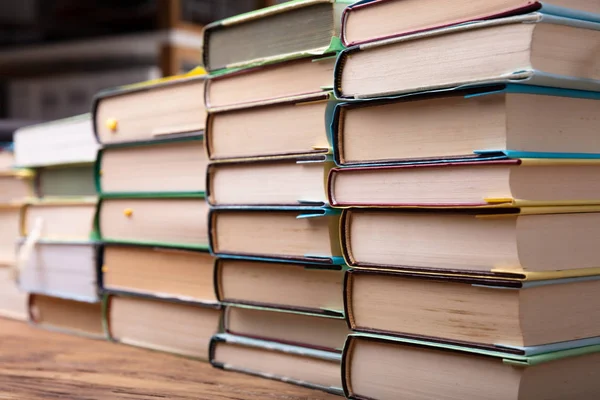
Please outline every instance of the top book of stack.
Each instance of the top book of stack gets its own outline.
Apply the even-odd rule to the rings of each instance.
[[[312,56],[317,56],[338,51],[343,48],[339,40],[341,14],[344,8],[354,1],[346,0],[295,0],[275,6],[229,18],[207,25],[204,31],[203,62],[209,73],[226,72],[234,69],[252,67],[278,62]]]

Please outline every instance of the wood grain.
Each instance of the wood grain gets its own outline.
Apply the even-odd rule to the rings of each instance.
[[[41,399],[97,400],[104,399],[153,400],[167,399],[180,400],[194,399],[243,400],[341,399],[336,396],[283,383],[215,369],[206,363],[103,341],[88,339],[42,330],[23,323],[0,318],[0,399]]]

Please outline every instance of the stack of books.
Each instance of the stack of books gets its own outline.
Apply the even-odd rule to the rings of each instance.
[[[342,101],[333,114],[332,135],[336,162],[341,166],[330,171],[328,189],[330,204],[345,209],[341,218],[342,252],[352,270],[346,275],[344,292],[347,319],[353,331],[344,348],[342,374],[345,394],[350,398],[389,399],[591,399],[599,396],[600,336],[600,260],[596,243],[600,233],[600,143],[597,139],[600,105],[600,78],[596,66],[600,37],[600,2],[591,2],[467,1],[424,1],[385,0],[360,2],[344,11],[342,38],[349,47],[340,54],[335,67],[335,94]]]
[[[20,223],[20,237],[17,258],[17,278],[20,289],[29,293],[29,316],[32,322],[46,328],[69,331],[95,337],[103,337],[101,306],[98,290],[98,257],[99,247],[93,236],[93,223],[96,210],[97,197],[94,182],[93,167],[98,147],[93,135],[90,114],[17,129],[14,135],[15,165],[35,171],[35,197],[30,198],[21,210]]]
[[[203,145],[203,136],[206,117],[203,98],[205,77],[199,69],[186,75],[131,85],[99,93],[95,100],[93,112],[95,133],[102,146],[98,156],[96,175],[100,197],[96,221],[98,239],[103,243],[102,264],[102,291],[104,295],[107,333],[112,340],[200,359],[208,359],[209,340],[219,329],[222,314],[213,289],[214,259],[208,252],[208,205],[205,199],[205,175],[208,162]]]
[[[21,209],[27,198],[33,196],[33,171],[22,169],[14,169],[14,157],[12,143],[0,143],[0,316],[23,320],[27,319],[27,295],[18,290],[15,279],[16,255],[17,238],[20,232],[20,217]]]
[[[215,273],[217,298],[226,305],[224,316],[224,333],[214,336],[211,346],[211,361],[216,367],[268,377],[341,394],[340,356],[343,344],[349,331],[344,320],[342,290],[345,269],[339,245],[338,230],[340,212],[329,207],[325,191],[326,176],[333,164],[329,152],[326,117],[335,104],[332,100],[333,68],[337,52],[341,49],[338,22],[346,2],[326,0],[299,0],[210,24],[204,31],[204,63],[210,73],[205,92],[208,113],[206,142],[210,163],[207,178],[207,197],[212,208],[209,221],[212,252],[219,257]]]

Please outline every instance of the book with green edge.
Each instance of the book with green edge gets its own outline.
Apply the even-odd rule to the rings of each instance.
[[[346,6],[354,2],[349,0],[295,0],[214,22],[206,26],[204,30],[203,53],[203,62],[208,71],[212,73],[244,67],[254,67],[282,61],[337,52],[344,48],[339,37],[341,29],[341,14]]]
[[[187,195],[196,197],[205,195],[205,175],[208,162],[208,157],[204,149],[204,137],[200,135],[159,141],[145,141],[136,143],[118,144],[107,146],[100,150],[95,167],[95,182],[97,191],[104,197],[158,197]]]
[[[208,250],[208,215],[209,207],[203,195],[190,193],[183,193],[175,195],[167,193],[159,194],[141,194],[135,197],[103,195],[99,200],[94,223],[95,239],[108,243],[137,244],[141,245],[198,250]]]
[[[529,355],[517,355],[510,352],[493,351],[477,348],[431,342],[366,334],[351,334],[346,341],[342,358],[342,384],[346,397],[352,399],[376,398],[381,399],[416,398],[412,393],[419,393],[422,398],[460,398],[469,399],[482,398],[482,393],[487,393],[489,398],[512,400],[539,399],[592,399],[597,397],[599,391],[597,367],[600,363],[600,341],[596,340],[583,343],[572,343],[573,347],[560,349],[539,349]]]

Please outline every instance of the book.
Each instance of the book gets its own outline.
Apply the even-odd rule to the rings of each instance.
[[[600,346],[593,345],[578,349],[528,356],[519,356],[501,352],[494,352],[459,346],[444,346],[422,341],[403,340],[351,334],[345,345],[342,364],[342,379],[345,395],[351,399],[377,398],[382,400],[405,399],[474,399],[478,398],[522,400],[527,399],[594,399],[598,392],[598,373],[596,367],[600,361]]]
[[[98,142],[104,145],[153,141],[176,137],[200,135],[204,131],[206,115],[204,103],[204,71],[200,68],[183,75],[170,77],[119,87],[100,92],[95,97],[92,110],[94,131]],[[157,109],[156,104],[162,105]]]
[[[15,319],[24,321],[28,319],[28,295],[17,288],[14,277],[14,270],[8,266],[4,265],[0,265],[0,317]]]
[[[105,197],[99,202],[96,225],[97,232],[102,241],[112,243],[117,242],[131,244],[138,244],[206,250],[208,249],[208,215],[209,207],[204,198],[193,195],[187,196],[181,195],[177,197],[143,197],[135,198]]]
[[[255,375],[337,394],[341,394],[340,353],[312,349],[266,341],[225,334],[213,335],[210,345],[210,361],[213,366],[226,370]]]
[[[600,287],[598,276],[540,281],[504,281],[500,279],[418,275],[406,273],[394,273],[374,271],[350,271],[344,288],[347,317],[352,330],[366,332],[452,343],[461,343],[470,346],[500,350],[508,348],[516,352],[525,353],[529,347],[548,346],[559,343],[564,347],[566,343],[600,336],[599,318],[595,317],[600,304],[595,295]]]
[[[202,360],[208,360],[209,350],[209,343],[212,335],[218,332],[222,312],[218,306],[210,307],[184,303],[137,297],[107,295],[105,302],[106,321],[110,340],[126,344],[175,354]]]
[[[331,131],[335,160],[339,165],[381,165],[414,161],[466,159],[496,155],[509,155],[513,157],[595,157],[600,151],[595,136],[596,116],[600,107],[599,97],[596,92],[577,91],[533,86],[508,84],[404,97],[391,100],[340,103],[333,112]]]
[[[336,56],[326,55],[319,57],[310,57],[251,68],[235,68],[220,74],[210,76],[206,81],[205,92],[205,104],[211,110],[254,105],[266,102],[311,95],[320,94],[327,90],[333,89],[333,72]]]
[[[290,206],[308,204],[323,206],[327,204],[326,191],[327,174],[334,164],[322,155],[282,159],[256,160],[212,164],[208,167],[207,176],[208,202],[214,206],[252,205],[257,206],[276,206],[283,205]]]
[[[90,113],[78,116],[24,127],[16,130],[14,136],[15,165],[19,167],[41,167],[54,165],[69,164],[91,163],[95,162],[97,151],[99,147],[93,135],[91,118]]]
[[[340,48],[339,36],[342,10],[351,1],[345,0],[296,0],[214,22],[205,26],[203,37],[203,63],[209,72],[244,66],[253,66],[303,57],[332,53]]]
[[[595,160],[555,160],[510,159],[502,160],[409,164],[398,166],[341,168],[332,169],[329,178],[328,189],[329,203],[335,206],[369,206],[392,207],[414,206],[443,208],[448,207],[513,207],[537,205],[553,205],[596,204],[600,203],[600,185],[596,177],[600,170],[600,163]]]
[[[435,28],[465,23],[471,21],[492,19],[500,17],[537,11],[558,16],[566,16],[583,19],[600,20],[600,7],[592,1],[580,0],[573,1],[561,0],[539,1],[517,0],[494,0],[482,2],[473,2],[465,0],[457,0],[440,3],[434,0],[416,1],[394,0],[363,0],[350,5],[344,10],[341,37],[344,44],[350,45],[399,36]]]
[[[102,310],[102,305],[100,302],[92,303],[60,298],[37,294],[30,294],[28,306],[30,321],[36,326],[47,329],[71,334],[75,334],[98,339],[105,339],[106,335],[103,327]]]
[[[98,295],[99,253],[99,246],[94,243],[45,242],[41,241],[36,243],[32,250],[25,256],[21,255],[18,276],[19,287],[26,292],[86,302],[98,302],[100,299]]]
[[[342,284],[344,275],[343,267],[327,265],[312,265],[288,263],[279,263],[238,259],[218,259],[216,263],[215,280],[215,288],[217,296],[220,302],[228,304],[239,304],[322,315],[343,316]]]
[[[555,17],[538,13],[459,25],[349,48],[340,53],[336,63],[334,85],[337,98],[352,99],[386,97],[407,93],[459,87],[467,85],[498,83],[516,83],[592,91],[600,89],[600,79],[588,68],[590,51],[600,43],[600,24],[574,19]]]
[[[224,331],[229,334],[251,338],[323,350],[340,352],[349,330],[344,319],[319,316],[314,315],[251,307],[242,307],[234,305],[225,307],[224,318]]]
[[[16,255],[17,237],[19,236],[20,228],[21,205],[17,204],[5,204],[0,206],[0,268],[14,266],[16,259]]]
[[[35,175],[34,171],[21,169],[19,170],[0,172],[0,203],[22,203],[25,199],[34,196],[34,181]]]
[[[343,264],[338,236],[339,213],[331,209],[304,207],[282,207],[275,209],[241,207],[243,208],[220,208],[212,209],[209,218],[209,235],[211,252],[220,257],[239,257],[250,259],[282,260],[313,263],[339,265]]]
[[[57,241],[87,241],[91,239],[94,227],[94,222],[96,211],[96,199],[92,198],[86,199],[82,198],[70,200],[64,199],[31,201],[25,205],[22,211],[21,236],[35,235],[42,239]]]
[[[113,195],[127,195],[134,196],[140,194],[192,193],[203,195],[205,191],[205,179],[204,172],[209,162],[204,150],[202,136],[172,141],[147,143],[132,145],[106,147],[99,152],[98,163],[98,191],[104,194]]]
[[[214,286],[215,264],[215,258],[206,252],[180,250],[180,249],[114,244],[107,244],[103,246],[102,290],[114,293],[143,295],[155,297],[207,304],[217,304]]]
[[[211,160],[219,160],[265,157],[274,156],[291,156],[305,154],[327,154],[330,150],[325,121],[328,110],[332,105],[330,98],[330,93],[324,92],[319,94],[276,102],[251,106],[243,108],[232,108],[221,110],[210,110],[207,122],[206,144],[208,154]]]
[[[7,172],[13,170],[14,160],[14,156],[12,143],[4,143],[0,142],[0,172]]]
[[[342,250],[347,263],[354,267],[414,270],[444,273],[497,274],[522,275],[526,273],[560,271],[569,272],[598,273],[596,267],[600,264],[595,250],[596,225],[600,220],[598,212],[578,212],[576,207],[551,208],[532,207],[530,209],[512,210],[508,213],[482,212],[386,210],[372,210],[350,209],[343,214],[341,225]],[[597,207],[584,208],[578,211],[596,211]]]
[[[95,171],[94,164],[71,164],[56,166],[43,167],[36,170],[36,189],[37,193],[40,198],[81,197],[93,197],[97,195],[95,183]]]

